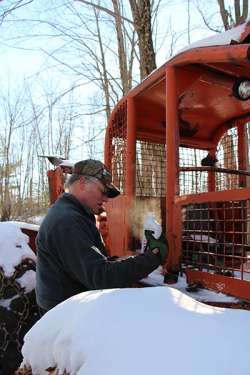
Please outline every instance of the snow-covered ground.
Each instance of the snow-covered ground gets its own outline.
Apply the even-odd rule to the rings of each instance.
[[[69,374],[80,375],[153,375],[161,374],[188,375],[250,375],[248,340],[250,333],[250,312],[239,310],[222,309],[205,305],[175,289],[164,287],[120,289],[86,292],[75,296],[57,306],[44,315],[26,335],[22,352],[24,357],[23,365],[32,366],[33,374],[40,375],[47,374],[45,369],[49,367],[56,367],[60,375],[65,369]]]

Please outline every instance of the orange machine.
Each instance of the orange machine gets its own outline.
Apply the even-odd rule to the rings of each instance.
[[[250,25],[246,24],[204,42],[204,46],[194,47],[180,53],[154,72],[139,85],[128,93],[116,106],[111,115],[106,133],[105,148],[105,164],[111,169],[114,182],[120,189],[122,194],[107,204],[107,222],[111,250],[113,254],[122,256],[139,248],[141,224],[146,211],[153,211],[161,222],[166,231],[170,249],[170,256],[165,269],[169,271],[185,271],[189,282],[199,282],[207,287],[245,299],[250,299],[250,185],[250,170],[249,166],[250,134]]]

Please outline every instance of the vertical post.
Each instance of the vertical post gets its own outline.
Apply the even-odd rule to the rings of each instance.
[[[216,185],[215,172],[209,171],[208,174],[208,191],[210,192],[215,191],[216,187]],[[216,157],[216,147],[213,147],[213,148],[209,150],[210,155],[214,158]]]
[[[248,153],[248,148],[247,125],[245,124],[238,124],[237,128],[238,136],[238,151],[239,169],[242,170],[247,170],[247,167],[249,163],[248,158],[249,160]],[[242,243],[246,244],[247,242],[247,234],[249,227],[249,223],[248,219],[249,209],[246,204],[246,202],[242,201],[242,222],[241,226],[242,236]],[[239,175],[239,187],[247,187],[248,185],[247,176],[241,175]],[[245,251],[244,252],[243,256],[246,256]]]
[[[166,206],[167,210],[166,225],[166,230],[169,247],[169,258],[167,264],[167,269],[169,270],[177,268],[179,263],[180,252],[181,250],[179,245],[176,249],[176,243],[180,244],[181,236],[182,235],[180,230],[176,234],[175,221],[175,213],[176,209],[175,204],[175,197],[178,193],[179,183],[178,167],[179,161],[179,137],[178,114],[178,100],[177,95],[176,72],[174,67],[169,64],[166,69]],[[180,224],[176,226],[180,229]],[[180,220],[180,215],[177,216]]]
[[[136,174],[136,122],[135,105],[134,98],[127,97],[127,147],[126,162],[125,183],[126,207],[127,212],[126,213],[126,232],[125,245],[128,250],[132,250],[132,240],[130,220],[130,210],[134,203],[135,197],[135,192],[136,180],[135,182]]]
[[[50,204],[53,204],[59,197],[64,191],[64,182],[63,171],[61,167],[59,165],[57,168],[53,170],[49,170],[47,173],[48,178],[49,188]]]
[[[242,170],[247,170],[248,160],[248,151],[247,142],[246,125],[244,124],[240,124],[237,126],[238,136],[238,151],[239,169]],[[247,181],[246,176],[240,175],[239,178],[239,186],[242,187],[246,187],[247,185]]]

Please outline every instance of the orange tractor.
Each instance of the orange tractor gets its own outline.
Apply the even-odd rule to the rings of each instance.
[[[124,256],[139,249],[141,245],[140,233],[145,212],[153,211],[165,230],[169,245],[170,253],[165,269],[166,272],[186,272],[188,283],[200,283],[204,286],[246,300],[250,300],[250,167],[249,163],[250,151],[250,25],[245,24],[218,36],[206,39],[202,45],[195,45],[177,55],[150,75],[140,84],[123,97],[113,110],[107,128],[105,142],[105,164],[112,170],[113,182],[121,189],[121,195],[106,204],[105,236],[111,255]],[[60,166],[49,173],[52,201],[62,192],[63,172],[70,173],[70,167]]]

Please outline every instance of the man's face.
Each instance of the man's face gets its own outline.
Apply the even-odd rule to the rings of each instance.
[[[82,203],[86,205],[94,214],[100,214],[104,211],[104,207],[103,204],[108,201],[108,198],[106,194],[106,189],[104,185],[97,179],[91,179],[89,180],[85,178],[83,178],[81,182],[82,184]]]

